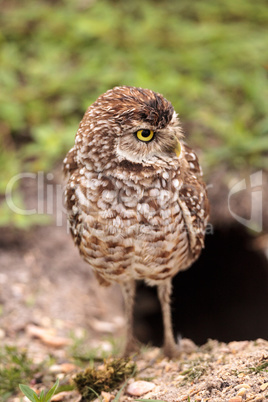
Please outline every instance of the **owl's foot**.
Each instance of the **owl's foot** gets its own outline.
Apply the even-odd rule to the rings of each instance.
[[[134,338],[130,339],[132,340],[128,340],[125,346],[123,354],[123,357],[128,357],[139,352],[140,351],[139,342]]]
[[[184,339],[180,339],[178,344],[176,344],[174,340],[174,342],[166,342],[163,347],[163,352],[168,358],[172,359],[179,358],[183,352],[184,353],[189,354],[194,352],[197,348],[196,344],[191,340],[186,338],[182,338]]]
[[[163,352],[165,356],[171,359],[174,359],[179,358],[182,352],[179,343],[178,345],[174,343],[171,344],[167,343],[168,344],[164,344],[163,348]]]

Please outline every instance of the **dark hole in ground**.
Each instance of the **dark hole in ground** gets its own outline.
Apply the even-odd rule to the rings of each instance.
[[[268,339],[268,321],[267,317],[268,297],[268,265],[266,257],[253,247],[253,238],[242,226],[232,226],[223,228],[214,228],[214,234],[206,237],[206,247],[198,261],[189,269],[178,274],[173,281],[172,314],[175,334],[180,334],[184,337],[190,338],[198,344],[204,344],[208,338],[226,342],[234,340],[253,340],[259,338]],[[155,345],[161,345],[163,332],[161,312],[156,293],[156,288],[150,288],[139,282],[137,291],[136,308],[136,334],[141,341],[146,343],[150,342]]]

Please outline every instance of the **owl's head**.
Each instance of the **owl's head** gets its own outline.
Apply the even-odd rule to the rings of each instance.
[[[147,166],[151,166],[155,164],[159,164],[163,165],[163,159],[167,164],[173,159],[179,157],[180,151],[180,141],[182,134],[177,116],[170,102],[166,100],[163,96],[150,90],[134,87],[123,86],[113,88],[102,95],[89,107],[80,125],[77,136],[79,141],[91,152],[93,158],[97,154],[101,157],[103,161],[109,157],[110,160],[114,158],[119,162],[127,161],[133,164],[141,164]]]

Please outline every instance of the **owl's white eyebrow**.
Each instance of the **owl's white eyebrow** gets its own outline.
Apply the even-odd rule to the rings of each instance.
[[[140,163],[142,159],[138,156],[135,156],[134,153],[125,152],[125,151],[119,148],[119,145],[117,145],[115,149],[115,150],[117,157],[129,160],[130,161],[136,163]]]
[[[152,128],[143,126],[144,127],[137,128],[136,127],[134,132],[133,130],[133,134],[134,134],[141,130],[149,130],[154,132],[155,135],[157,131]]]

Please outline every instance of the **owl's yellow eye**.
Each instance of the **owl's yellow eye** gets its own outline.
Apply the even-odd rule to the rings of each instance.
[[[148,142],[152,140],[154,136],[154,132],[152,130],[146,129],[141,129],[136,132],[136,135],[139,140],[144,142]]]

